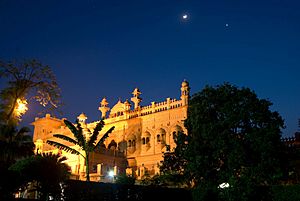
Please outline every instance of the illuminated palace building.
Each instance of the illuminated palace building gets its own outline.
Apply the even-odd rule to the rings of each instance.
[[[90,176],[92,181],[107,181],[108,177],[106,177],[109,171],[113,170],[115,175],[126,172],[129,174],[134,174],[138,179],[142,179],[146,176],[152,176],[159,173],[159,164],[162,160],[163,153],[174,148],[175,144],[172,136],[179,131],[187,133],[182,121],[187,118],[187,110],[189,95],[189,85],[187,81],[183,81],[181,85],[181,96],[179,100],[168,98],[163,102],[151,102],[151,105],[143,106],[140,105],[141,99],[141,93],[137,87],[132,93],[131,104],[127,99],[124,103],[120,100],[110,109],[105,98],[101,101],[99,109],[101,111],[105,124],[99,136],[100,138],[110,127],[115,126],[114,130],[105,141],[102,147],[97,148],[95,152],[90,155]],[[41,118],[36,118],[32,124],[34,125],[34,134],[33,138],[38,152],[47,152],[60,153],[68,158],[66,162],[71,168],[72,178],[85,180],[85,172],[84,159],[79,155],[70,154],[46,144],[46,140],[53,140],[59,142],[65,142],[53,137],[53,134],[63,134],[72,137],[74,136],[65,125],[62,119],[58,119],[46,114],[46,116]],[[79,123],[81,123],[84,131],[86,127],[92,130],[98,122],[86,123],[87,118],[83,113],[78,116]]]

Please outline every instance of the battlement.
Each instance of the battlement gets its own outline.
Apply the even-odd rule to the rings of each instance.
[[[187,81],[183,81],[180,88],[181,92],[181,96],[179,100],[168,98],[162,102],[153,102],[149,105],[143,106],[139,106],[142,99],[140,96],[142,94],[138,88],[135,88],[133,92],[132,91],[133,96],[130,100],[135,104],[132,110],[131,105],[127,99],[123,104],[120,99],[117,104],[115,104],[111,110],[107,107],[108,103],[105,97],[101,102],[99,109],[102,114],[102,118],[106,119],[106,122],[109,123],[122,120],[135,118],[141,116],[149,115],[155,113],[178,108],[183,106],[187,106],[189,97],[189,85]],[[108,117],[106,113],[110,110]]]
[[[119,114],[111,115],[107,118],[105,120],[106,123],[112,123],[116,121],[118,121],[135,118],[142,116],[150,115],[156,113],[165,111],[178,108],[183,106],[183,104],[181,100],[179,100],[167,98],[166,101],[161,102],[157,103],[153,102],[152,103],[151,105],[143,106],[136,109],[120,112]]]
[[[296,132],[294,135],[294,137],[286,137],[281,139],[281,140],[286,146],[291,147],[300,147],[300,132]]]

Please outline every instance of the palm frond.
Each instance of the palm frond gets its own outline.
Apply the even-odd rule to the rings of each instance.
[[[66,141],[70,142],[75,145],[78,145],[78,142],[75,140],[67,136],[60,134],[54,134],[53,137],[54,137],[65,140]]]
[[[77,122],[76,128],[77,126],[77,131],[76,136],[74,133],[74,135],[78,141],[79,146],[84,147],[85,147],[86,142],[85,138],[83,134],[83,127],[82,129],[81,125],[77,119],[76,124]]]
[[[94,127],[93,135],[94,133],[98,134],[99,130],[100,132],[104,126],[104,121],[103,120],[99,120],[101,121],[97,123],[95,129]]]
[[[28,132],[30,132],[30,129],[27,127],[22,127],[16,134],[14,137],[14,140],[17,141],[32,141],[32,136],[28,135]]]
[[[67,157],[65,156],[61,156],[58,158],[58,162],[61,163],[67,160]]]
[[[72,148],[65,145],[51,140],[47,140],[46,143],[53,146],[65,151],[70,153],[73,154],[80,155],[84,157],[80,152]]]
[[[116,127],[114,126],[112,127],[105,133],[94,147],[94,148],[103,143],[105,140],[114,129]]]
[[[87,143],[90,148],[95,142],[96,141],[100,131],[101,131],[104,126],[104,122],[102,119],[101,121],[97,123],[96,127],[95,127],[93,132],[92,135]]]
[[[69,122],[71,121],[65,120],[64,121],[65,125],[67,126],[74,135],[76,137],[75,135],[77,135],[77,131],[78,132],[76,128],[73,124],[74,123]]]
[[[31,131],[30,128],[26,127],[22,127],[18,132],[18,134],[21,133],[19,134],[24,134],[30,132]]]

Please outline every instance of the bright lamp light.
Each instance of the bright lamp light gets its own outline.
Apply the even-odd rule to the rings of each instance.
[[[114,177],[114,170],[113,172],[112,170],[108,172],[108,176],[110,177]]]

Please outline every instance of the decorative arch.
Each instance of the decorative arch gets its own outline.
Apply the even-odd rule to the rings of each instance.
[[[184,129],[184,124],[180,122],[176,122],[178,123],[172,125],[170,129],[170,138],[173,139],[174,135],[175,134],[179,132],[185,132]]]
[[[127,142],[124,140],[122,140],[122,141],[118,143],[118,147],[119,151],[124,152],[125,152],[125,151],[127,148]]]
[[[173,126],[172,125],[171,132],[170,132],[172,136],[172,140],[174,135],[175,134],[179,132],[184,132],[183,128],[181,128],[183,127],[177,124]]]
[[[127,147],[135,147],[136,143],[136,137],[137,139],[136,135],[132,133],[133,134],[129,134],[126,139],[127,143]]]
[[[156,143],[161,144],[165,144],[166,142],[166,137],[167,133],[165,129],[163,128],[159,128],[156,132]]]
[[[135,133],[131,133],[126,137],[127,145],[127,153],[129,154],[133,154],[136,150],[137,141],[137,137]]]
[[[169,140],[170,146],[171,151],[174,147],[175,149],[176,143],[175,145],[175,140],[174,138],[177,133],[180,132],[184,133],[184,128],[183,130],[184,125],[180,123],[173,125],[170,129],[170,137],[169,135],[170,139]]]
[[[145,145],[150,144],[151,136],[150,132],[148,131],[147,131],[143,133],[142,136],[142,145]]]

